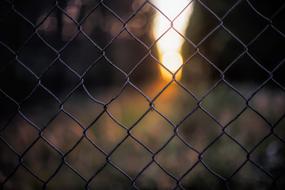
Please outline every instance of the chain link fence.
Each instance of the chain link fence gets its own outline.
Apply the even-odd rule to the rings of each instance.
[[[284,189],[285,167],[285,122],[284,118],[285,110],[284,51],[285,47],[284,22],[284,1],[252,1],[246,0],[216,1],[200,0],[164,1],[172,6],[176,4],[184,4],[172,19],[160,6],[159,1],[137,0],[116,1],[112,0],[56,0],[35,1],[1,0],[0,5],[0,46],[1,50],[0,81],[1,112],[0,119],[0,175],[1,189],[145,189]],[[157,44],[172,30],[183,43],[181,50],[183,64],[173,71],[161,61]],[[157,39],[152,35],[157,14],[169,24]],[[176,27],[175,21],[182,17],[188,9],[192,11],[184,33]],[[172,77],[163,79],[163,71]]]

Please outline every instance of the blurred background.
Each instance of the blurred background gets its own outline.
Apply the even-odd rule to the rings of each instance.
[[[216,1],[204,0],[150,0],[103,0],[27,0],[1,0],[0,5],[0,176],[1,187],[5,189],[78,189],[126,189],[130,188],[143,189],[284,189],[285,151],[285,76],[284,53],[285,47],[284,4],[282,0],[271,1],[259,0],[220,0]]]

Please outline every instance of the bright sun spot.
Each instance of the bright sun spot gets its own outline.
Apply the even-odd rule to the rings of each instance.
[[[184,41],[184,37],[180,36],[185,34],[186,28],[193,10],[193,3],[187,5],[192,1],[188,0],[152,0],[152,2],[162,13],[158,11],[155,16],[153,24],[153,35],[155,39],[159,39],[157,43],[157,49],[159,54],[159,58],[161,62],[169,71],[168,71],[160,65],[160,71],[163,79],[169,80],[173,77],[171,73],[175,73],[180,67],[183,63],[183,59],[181,55],[181,49]],[[180,69],[176,75],[176,79],[180,80],[182,73]],[[171,26],[171,22],[167,19],[173,20],[173,29]],[[168,19],[165,17],[167,15]]]

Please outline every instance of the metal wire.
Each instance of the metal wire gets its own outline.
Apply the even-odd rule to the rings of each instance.
[[[187,6],[194,2],[205,8],[208,12],[218,20],[219,24],[210,31],[196,44],[172,26],[167,30],[149,46],[142,41],[127,28],[128,23],[147,5],[152,7],[161,14],[168,20],[172,22],[182,14],[183,10],[176,16],[174,20],[170,20],[163,12],[150,1],[146,0],[127,19],[123,19],[112,9],[107,4],[104,0],[99,1],[86,16],[79,21],[76,20],[63,9],[58,1],[54,1],[53,5],[40,23],[35,24],[23,15],[15,6],[14,1],[6,0],[4,1],[10,5],[10,9],[16,14],[27,22],[33,29],[33,31],[19,49],[15,50],[4,42],[0,41],[0,45],[13,54],[15,62],[23,67],[27,72],[37,80],[36,84],[28,94],[22,101],[18,101],[0,88],[0,93],[16,105],[17,109],[14,113],[1,128],[0,133],[4,132],[15,117],[19,115],[28,123],[37,130],[38,136],[22,153],[18,153],[1,134],[0,139],[18,158],[18,165],[1,182],[2,189],[8,181],[12,178],[21,166],[29,173],[42,185],[42,189],[46,189],[51,181],[64,166],[70,169],[85,182],[85,189],[90,189],[90,184],[108,165],[126,177],[130,182],[133,188],[140,189],[137,185],[137,180],[150,166],[154,164],[158,167],[167,175],[174,180],[176,184],[173,189],[187,189],[181,182],[187,175],[193,171],[198,164],[202,164],[206,170],[217,178],[224,185],[226,189],[231,189],[228,182],[248,163],[253,164],[259,171],[263,173],[272,180],[272,188],[275,189],[277,182],[282,175],[275,177],[261,165],[252,159],[251,155],[263,142],[271,136],[275,136],[285,145],[283,139],[275,132],[275,128],[285,117],[284,112],[277,122],[272,123],[249,103],[258,92],[266,85],[270,82],[274,83],[284,91],[285,89],[274,77],[274,73],[284,64],[284,59],[272,70],[268,70],[253,56],[248,47],[258,40],[263,33],[270,27],[285,39],[285,35],[274,25],[272,21],[284,8],[285,3],[269,18],[260,13],[249,0],[245,1],[257,15],[268,24],[252,39],[247,44],[238,38],[230,29],[225,26],[224,21],[228,16],[244,0],[237,0],[221,18],[201,0],[190,1]],[[167,70],[168,70],[153,54],[151,50],[157,43],[172,27],[185,41],[193,46],[195,50],[189,58],[185,61],[184,65],[191,61],[196,54],[200,56],[219,73],[220,77],[202,97],[198,97],[179,81],[175,77],[183,65],[173,74],[173,78],[151,99],[145,92],[135,85],[130,78],[136,68],[140,66],[143,62],[149,56]],[[124,84],[113,98],[107,102],[103,102],[94,97],[89,91],[85,83],[85,76],[101,59],[105,59],[115,70],[123,75],[125,79]],[[212,169],[203,159],[206,152],[223,136],[227,136],[246,153],[246,158],[238,168],[228,177],[224,177]],[[198,150],[186,141],[178,132],[179,128],[185,120],[191,117],[198,109],[204,112],[208,116],[221,128],[221,132],[202,150]],[[211,61],[199,49],[203,43],[219,29],[223,29],[245,49],[223,70],[218,67]],[[224,126],[221,122],[201,104],[221,83],[225,84],[242,98],[245,104],[241,111]],[[229,69],[245,55],[249,56],[259,68],[268,74],[268,78],[259,86],[257,87],[249,97],[245,97],[242,93],[227,80],[225,76]],[[179,122],[175,124],[155,107],[154,103],[161,95],[173,82],[184,89],[196,102],[196,107],[190,112]],[[252,148],[248,149],[225,130],[247,110],[251,110],[263,119],[270,128],[270,132],[264,137]],[[136,127],[149,112],[155,112],[173,127],[173,133],[167,141],[156,151],[152,150],[132,134],[132,130]],[[149,104],[148,109],[136,120],[132,126],[128,127],[123,124],[109,111],[108,106],[118,98],[129,85],[138,92]],[[129,72],[126,72],[120,68],[109,59],[106,53],[106,49],[113,44],[122,32],[127,32],[131,37],[145,48],[147,52],[143,58],[139,60]],[[115,17],[122,25],[120,32],[107,43],[104,47],[100,47],[82,28],[83,24],[89,17],[99,6],[104,7],[106,11]],[[175,176],[162,166],[156,158],[174,138],[179,138],[190,150],[194,151],[197,156],[197,161],[190,167],[186,165],[187,171],[179,177]],[[50,142],[43,134],[45,130],[49,127],[51,123],[61,112],[65,113],[67,116],[82,128],[82,134],[78,141],[67,152],[63,152]],[[151,156],[151,160],[138,172],[136,176],[132,177],[125,171],[112,161],[111,156],[128,138],[132,139],[143,147]],[[57,10],[59,11],[76,25],[77,29],[76,33],[59,49],[54,48],[39,32],[39,28],[45,21],[51,13]],[[73,42],[78,35],[83,35],[95,47],[100,50],[101,55],[88,66],[85,71],[80,74],[62,60],[62,55],[69,44]],[[31,170],[24,162],[26,154],[41,140],[48,144],[61,158],[60,163],[56,169],[47,179],[43,179]],[[69,163],[66,160],[67,156],[76,149],[76,147],[84,140],[88,140],[96,150],[102,153],[105,157],[105,163],[89,178],[85,177]],[[34,123],[22,110],[23,105],[31,99],[37,88],[42,88],[60,105],[57,111],[45,126],[41,127]],[[127,135],[109,152],[107,152],[94,142],[87,134],[90,129],[105,113],[109,118],[125,131]],[[37,36],[56,56],[45,69],[41,74],[37,74],[18,58],[19,55],[31,40],[33,36]],[[63,106],[78,88],[83,88],[89,99],[99,105],[103,106],[103,109],[95,119],[87,126],[66,110]],[[61,99],[42,83],[42,78],[59,60],[65,67],[77,77],[77,82],[65,97]]]

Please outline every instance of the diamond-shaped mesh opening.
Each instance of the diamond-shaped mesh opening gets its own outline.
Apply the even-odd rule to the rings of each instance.
[[[46,125],[47,125],[50,120],[56,114],[57,114],[59,108],[59,104],[53,96],[42,87],[40,85],[33,93],[28,100],[23,103],[21,107],[21,112],[26,116],[34,123],[38,126],[36,127],[42,128]],[[40,101],[45,98],[45,101]]]
[[[68,112],[71,116],[80,121],[81,125],[85,127],[89,126],[100,114],[103,110],[103,106],[99,103],[90,98],[87,93],[81,85],[80,87],[76,89],[64,104],[64,110]]]
[[[87,179],[91,178],[95,172],[96,172],[104,165],[105,161],[105,156],[86,139],[83,139],[68,155],[66,158],[66,161],[69,165],[71,167],[75,170],[80,173],[80,175]]]
[[[131,131],[132,136],[137,139],[153,151],[156,151],[163,147],[163,146],[169,139],[173,134],[173,126],[172,126],[163,118],[153,111],[147,113],[139,123],[138,122]]]
[[[257,88],[269,77],[267,72],[257,64],[248,55],[244,55],[234,63],[225,73],[225,77],[228,82],[229,82],[245,96],[250,96],[255,90]],[[237,75],[239,75],[242,74],[242,78],[239,81],[239,82],[235,80]],[[244,86],[244,85],[248,85],[249,86]]]
[[[19,54],[19,60],[20,60],[34,72],[39,75],[43,73],[50,64],[54,61],[56,57],[56,53],[43,42],[38,36],[34,35],[31,39],[25,46]],[[30,56],[26,56],[30,54],[34,54],[35,55],[31,58]],[[36,53],[35,51],[36,48]]]
[[[190,59],[189,60],[184,66],[183,64],[183,74],[181,82],[181,84],[196,96],[201,97],[205,95],[218,81],[220,77],[220,75],[217,69],[210,62],[205,59],[200,55],[196,55]]]
[[[132,87],[128,85],[120,95],[120,96],[115,99],[109,106],[108,104],[108,112],[118,121],[123,125],[128,128],[134,125],[143,115],[148,109],[149,108],[149,104],[145,97]],[[132,98],[131,102],[129,99],[130,95]]]
[[[24,118],[19,115],[16,115],[10,123],[6,126],[4,130],[0,132],[1,136],[2,137],[10,144],[17,153],[22,153],[35,141],[38,136],[38,132],[36,128],[28,123]]]
[[[279,86],[272,82],[268,82],[263,88],[259,90],[257,94],[255,94],[255,95],[250,102],[250,104],[253,108],[255,110],[263,116],[268,121],[274,124],[276,122],[285,114],[285,107],[284,109],[285,103],[284,101],[285,93]]]
[[[245,1],[243,1],[236,6],[229,14],[225,19],[225,25],[234,35],[238,37],[238,39],[245,43],[247,43],[251,41],[266,25],[266,20],[265,20],[254,11],[250,5]],[[245,32],[244,28],[250,28]]]
[[[284,124],[285,110],[284,43],[285,35],[284,21],[285,5],[283,1],[201,0],[120,0],[48,0],[23,2],[19,0],[2,0],[0,7],[0,189],[200,189],[251,190],[284,189],[284,157],[285,135]]]
[[[195,99],[181,87],[174,82],[173,82],[162,92],[154,102],[155,108],[172,122],[177,123],[181,121],[186,115],[194,109],[196,108],[196,103],[197,103]],[[183,112],[179,113],[179,110],[183,110]],[[181,97],[178,99],[174,98],[176,97]],[[173,110],[178,110],[174,113]]]
[[[99,118],[96,118],[95,123],[92,124],[89,129],[88,129],[86,134],[89,139],[102,149],[107,152],[111,152],[116,146],[116,145],[122,141],[126,134],[126,132],[124,128],[116,123],[107,113],[104,113],[102,116],[101,114]]]
[[[149,163],[151,159],[151,155],[145,148],[135,141],[129,137],[121,144],[120,145],[111,156],[111,161],[117,166],[129,175],[129,176],[134,177],[139,174],[140,171],[144,169],[145,166]]]
[[[42,136],[56,147],[65,152],[66,152],[73,148],[83,134],[83,130],[80,125],[73,120],[67,115],[62,112],[56,115],[58,116],[55,118],[50,122],[48,127],[44,129],[43,134]]]
[[[192,146],[196,149],[201,150],[201,151],[219,135],[221,129],[219,125],[214,121],[205,113],[201,110],[198,110],[187,117],[187,119],[179,126],[178,131],[179,136],[183,138],[183,140],[190,144]],[[203,123],[198,122],[202,119]]]
[[[197,162],[198,158],[197,153],[185,145],[179,138],[175,137],[167,144],[167,146],[162,149],[155,158],[159,165],[172,174],[177,177],[180,177]]]
[[[57,60],[42,77],[42,82],[57,98],[64,99],[70,92],[78,83],[79,80],[77,75],[69,70],[69,69],[65,64],[65,63],[60,60]]]
[[[124,31],[114,40],[113,40],[111,45],[107,48],[106,53],[107,57],[114,57],[109,59],[114,63],[112,64],[114,64],[121,69],[127,73],[129,73],[141,59],[142,59],[146,52],[146,48],[143,46],[125,31]],[[133,51],[132,54],[128,53],[132,51]]]
[[[202,101],[202,105],[206,110],[210,112],[210,116],[214,116],[215,120],[224,125],[225,125],[233,119],[243,110],[245,106],[245,102],[240,95],[239,95],[231,88],[225,84],[224,83],[220,83],[216,88],[212,89],[209,95]],[[217,104],[219,105],[219,107],[213,106]]]
[[[116,67],[106,59],[105,58],[101,58],[93,67],[89,69],[84,78],[85,79],[85,83],[83,84],[87,87],[86,88],[94,98],[101,101],[106,102],[110,101],[112,98],[119,94],[120,90],[123,86],[126,80],[125,77],[124,73]],[[110,86],[113,88],[105,88],[105,86]]]
[[[227,127],[226,132],[239,142],[244,147],[248,150],[250,150],[256,145],[266,136],[270,133],[270,128],[266,122],[258,115],[253,111],[248,109],[240,115],[235,121],[228,126]]]
[[[77,72],[77,73],[82,74],[86,71],[86,69],[93,65],[96,60],[100,58],[101,54],[101,52],[98,48],[97,44],[92,43],[88,38],[81,33],[72,41],[72,42],[68,44],[61,55],[63,61]],[[83,59],[86,61],[82,62],[82,60]]]
[[[59,153],[55,150],[45,141],[41,139],[39,139],[39,140],[35,142],[24,155],[23,160],[23,162],[28,169],[32,171],[34,175],[38,176],[40,179],[47,180],[56,172],[58,167],[60,166],[61,158]]]
[[[200,47],[200,52],[204,55],[219,68],[219,69],[224,70],[243,52],[243,46],[235,39],[223,28],[219,28],[210,36],[206,39]]]
[[[224,177],[230,177],[246,160],[246,152],[235,142],[228,137],[224,135],[214,142],[206,151],[203,155],[203,161],[207,166],[208,167],[219,175],[223,176]],[[224,155],[229,155],[226,157],[222,156]]]
[[[162,79],[158,76],[159,68],[159,64],[156,58],[151,56],[152,55],[148,55],[136,66],[130,75],[131,80],[138,88],[142,90],[145,95],[151,98],[153,98],[158,95],[161,90],[171,81],[167,80],[161,80],[157,81],[158,78]],[[145,79],[144,81],[145,76],[146,75],[148,76],[146,81]]]

